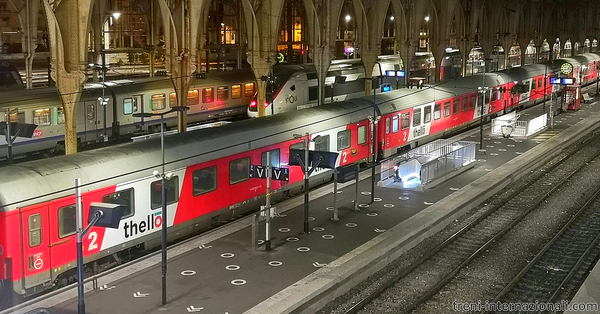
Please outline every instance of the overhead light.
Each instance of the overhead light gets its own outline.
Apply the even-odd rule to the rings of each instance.
[[[430,17],[428,16],[426,16],[425,19],[426,22],[429,21]]]
[[[351,17],[348,13],[345,17],[345,21],[348,22],[351,20]]]
[[[394,20],[394,16],[390,16],[390,20],[393,21]]]
[[[121,15],[121,13],[119,12],[113,12],[112,15],[115,19],[118,19]]]

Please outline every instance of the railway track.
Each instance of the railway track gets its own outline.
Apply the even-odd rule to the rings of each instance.
[[[587,145],[581,145],[568,154],[564,154],[562,159],[551,165],[539,175],[520,187],[513,188],[512,192],[501,195],[497,201],[484,207],[484,213],[424,255],[421,259],[386,280],[375,282],[371,293],[352,303],[344,313],[408,313],[430,299],[460,271],[478,256],[509,231],[525,217],[541,205],[566,182],[581,171],[587,163],[600,155],[595,149],[600,143],[600,138],[594,136]]]
[[[563,290],[568,286],[578,286],[577,282],[581,281],[589,268],[595,261],[600,251],[600,188],[578,211],[573,217],[535,256],[504,288],[490,303],[517,304],[545,304],[554,303],[558,301],[566,300],[571,289]]]

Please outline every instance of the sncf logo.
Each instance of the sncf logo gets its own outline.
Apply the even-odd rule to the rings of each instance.
[[[146,219],[138,222],[131,221],[124,223],[124,232],[125,238],[127,238],[153,230],[161,227],[163,222],[162,219],[162,212],[159,211],[147,216]]]

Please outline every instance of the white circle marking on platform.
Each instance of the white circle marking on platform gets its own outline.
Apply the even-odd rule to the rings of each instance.
[[[352,228],[357,227],[357,224],[355,223],[346,223],[346,225],[347,227]]]
[[[225,267],[225,269],[231,271],[235,271],[240,269],[240,266],[236,265],[229,265]]]
[[[302,252],[306,252],[310,251],[310,248],[306,247],[299,247],[298,246],[297,251]]]
[[[364,195],[371,195],[371,192],[367,191],[362,191],[361,194]]]
[[[314,226],[313,231],[320,232],[324,231],[325,229],[322,227],[315,227]]]
[[[315,217],[309,216],[308,219],[309,223],[310,221],[314,221],[317,219]]]
[[[494,170],[492,169],[487,168],[483,170],[486,170],[484,171],[490,172]]]
[[[405,196],[400,196],[399,199],[402,200],[409,200],[409,197]]]
[[[330,206],[325,208],[327,209],[325,210],[329,211],[333,211],[334,209],[334,207]]]
[[[507,147],[515,147],[515,145],[513,144],[508,144]]]
[[[484,159],[479,159],[476,161],[481,162],[486,162],[486,160]]]
[[[283,263],[279,261],[271,261],[267,264],[273,267],[277,267],[282,265]]]
[[[231,258],[235,256],[233,253],[224,253],[220,255],[222,258]]]
[[[231,284],[238,286],[246,284],[246,280],[240,279],[235,279],[231,281]]]
[[[196,274],[196,271],[190,270],[185,270],[181,272],[181,275],[186,276],[191,276]]]
[[[521,143],[524,141],[520,140],[514,140],[515,143]]]
[[[289,228],[279,228],[278,231],[284,233],[290,232],[292,230]]]
[[[334,238],[334,236],[332,235],[323,235],[322,238],[325,239],[329,240]]]
[[[383,200],[380,198],[374,198],[375,203],[376,202],[379,202]]]
[[[500,144],[503,142],[497,141],[493,142],[496,144]]]
[[[491,156],[497,156],[500,154],[496,153],[490,153]]]
[[[486,145],[486,148],[494,148],[494,146],[492,145]]]
[[[489,141],[490,139],[491,138],[488,137],[484,138],[484,140]]]
[[[285,239],[287,240],[285,241],[291,242],[295,242],[299,241],[299,238],[295,237],[289,237]]]
[[[508,150],[504,149],[497,149],[501,152],[505,152]]]
[[[362,208],[368,208],[369,206],[369,204],[359,204],[358,206]]]
[[[383,206],[387,208],[392,208],[396,205],[392,204],[384,204]]]
[[[377,213],[367,213],[366,215],[370,217],[374,217],[378,215]]]

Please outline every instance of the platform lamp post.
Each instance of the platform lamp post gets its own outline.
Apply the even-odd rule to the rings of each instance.
[[[376,147],[377,149],[376,126],[380,118],[377,114],[376,91],[376,87],[374,82],[373,85],[373,116],[368,118],[371,123],[372,127],[372,148],[373,152],[371,168],[371,203],[374,203],[375,193],[374,195],[375,189],[375,167],[377,158]],[[380,75],[375,79],[381,80],[383,74],[380,62],[375,62],[379,67]]]
[[[479,151],[481,152],[485,152],[486,151],[483,147],[483,126],[484,118],[483,120],[484,114],[485,99],[485,95],[488,91],[490,87],[478,87],[479,92],[482,96],[482,101],[480,109],[480,147]]]
[[[171,107],[171,110],[161,113],[137,113],[132,115],[135,117],[142,118],[146,118],[160,116],[161,130],[161,153],[162,157],[161,166],[161,172],[155,171],[153,172],[154,176],[161,179],[161,199],[162,211],[161,215],[162,223],[161,232],[162,230],[161,250],[162,258],[161,256],[162,274],[162,305],[166,305],[167,301],[166,292],[167,259],[167,223],[166,190],[165,184],[167,180],[171,180],[172,174],[165,174],[165,163],[164,140],[164,115],[174,112],[180,112],[187,111],[190,107],[180,106]]]

